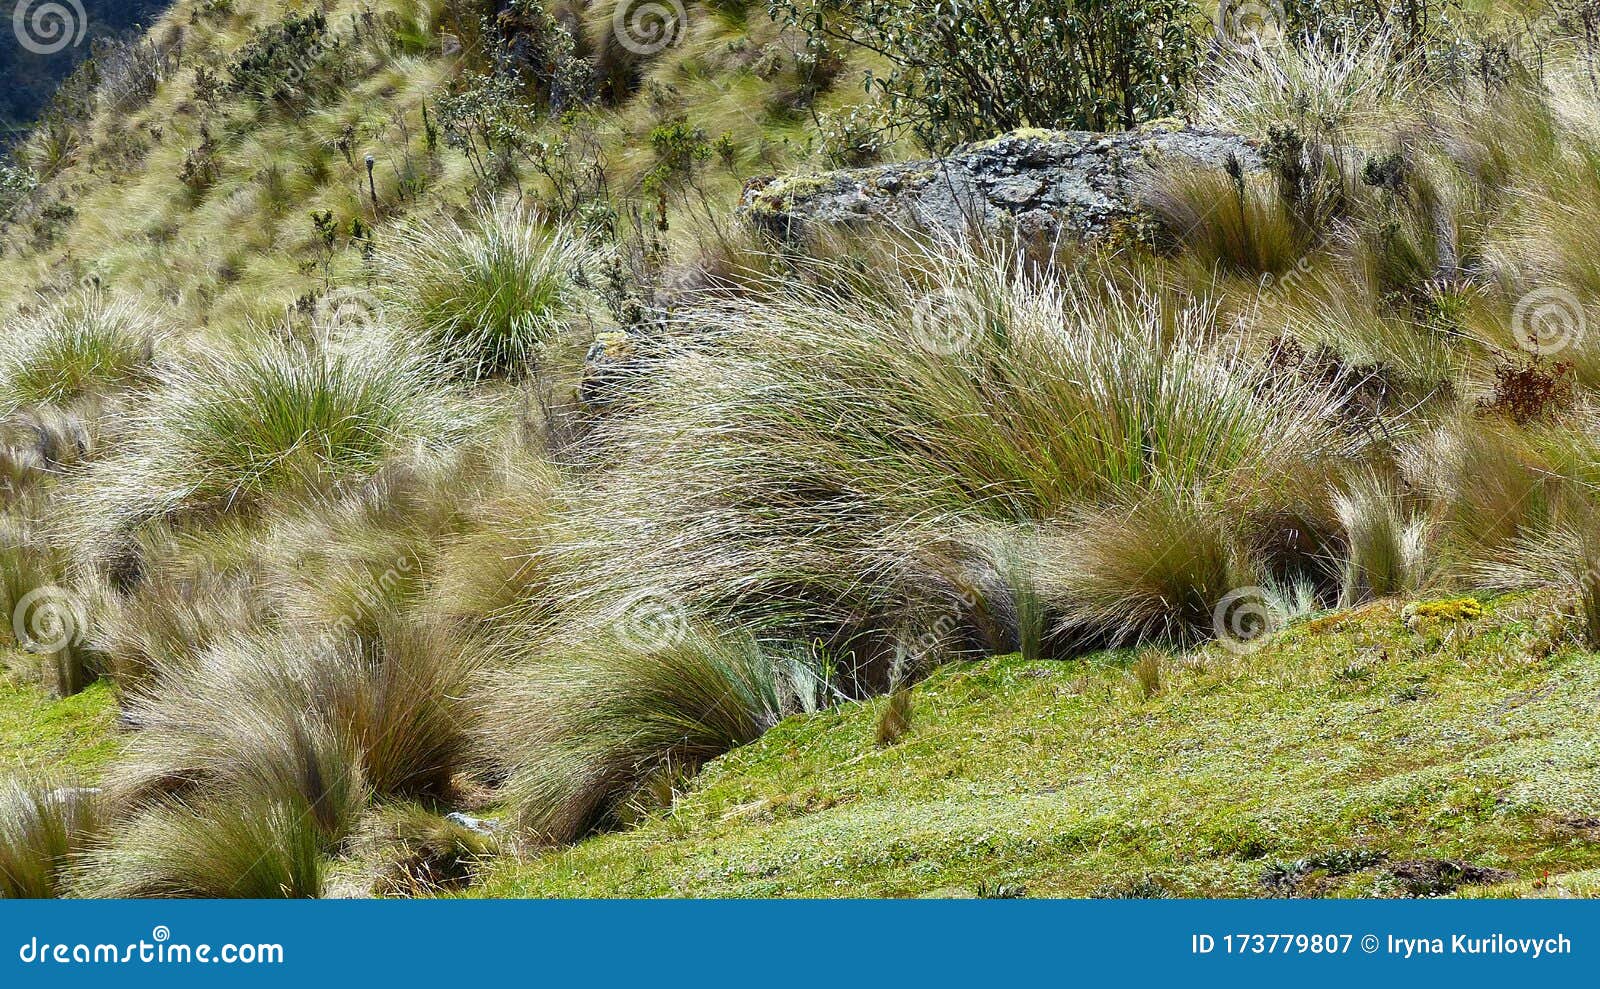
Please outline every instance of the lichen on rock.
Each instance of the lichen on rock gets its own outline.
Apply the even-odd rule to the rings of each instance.
[[[816,227],[882,225],[958,234],[974,227],[990,230],[1013,229],[1027,235],[1055,235],[1086,241],[1113,235],[1143,217],[1142,191],[1151,177],[1169,164],[1222,169],[1231,157],[1250,173],[1264,168],[1258,146],[1240,135],[1198,130],[1156,128],[1144,131],[1110,134],[1029,129],[958,148],[946,157],[780,179],[746,188],[740,213],[770,234],[792,241]]]

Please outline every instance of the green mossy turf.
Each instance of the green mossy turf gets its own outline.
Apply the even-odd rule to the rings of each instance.
[[[475,894],[487,896],[1119,896],[1408,895],[1390,867],[1410,860],[1450,860],[1501,872],[1462,893],[1506,895],[1600,894],[1600,657],[1575,650],[1547,598],[1492,601],[1478,620],[1407,623],[1397,602],[1319,619],[1286,631],[1261,650],[1239,656],[1217,647],[1167,660],[1160,693],[1146,701],[1122,654],[1066,663],[1031,662],[1015,657],[948,667],[914,690],[914,728],[901,744],[880,749],[873,738],[880,701],[789,720],[761,740],[714,763],[671,809],[626,832],[596,837],[567,850],[495,864]]]
[[[77,695],[60,699],[52,698],[47,691],[0,672],[0,774],[27,770],[82,783],[94,782],[119,751],[115,728],[117,705],[113,688],[106,682],[96,683]]]

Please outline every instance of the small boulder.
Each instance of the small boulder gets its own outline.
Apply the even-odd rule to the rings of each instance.
[[[1146,218],[1141,201],[1149,177],[1170,166],[1225,169],[1234,160],[1247,175],[1265,168],[1257,144],[1235,133],[1156,127],[1146,130],[1116,134],[1031,130],[957,148],[948,157],[748,183],[739,212],[772,235],[794,241],[816,227],[883,225],[960,234],[976,226],[987,230],[1014,229],[1026,235],[1063,236],[1085,242],[1113,234]]]

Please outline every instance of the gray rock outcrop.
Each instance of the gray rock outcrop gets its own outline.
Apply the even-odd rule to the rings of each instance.
[[[1023,131],[956,149],[949,157],[753,182],[746,188],[740,213],[773,234],[791,240],[818,228],[891,224],[914,230],[962,232],[974,226],[1093,240],[1141,218],[1141,192],[1152,175],[1166,167],[1226,168],[1232,159],[1247,174],[1263,168],[1258,146],[1240,135],[1206,131],[1155,128],[1125,133]]]

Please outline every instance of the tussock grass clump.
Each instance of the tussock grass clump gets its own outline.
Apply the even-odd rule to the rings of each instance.
[[[1186,170],[1158,178],[1144,197],[1158,220],[1166,239],[1206,266],[1249,275],[1280,275],[1292,268],[1306,249],[1292,213],[1273,185],[1242,173],[1213,170]]]
[[[100,674],[102,661],[87,639],[91,618],[85,599],[69,586],[66,563],[45,532],[35,526],[0,515],[0,610],[0,644],[12,645],[32,655],[37,662],[43,685],[61,697],[79,693]]]
[[[469,828],[414,804],[402,804],[377,812],[375,821],[365,829],[364,838],[382,864],[371,891],[378,896],[424,896],[467,885],[482,864],[495,854],[499,844],[494,837]]]
[[[104,529],[127,528],[161,516],[253,509],[272,498],[292,498],[369,477],[385,464],[420,447],[440,447],[466,437],[475,421],[452,392],[430,381],[424,364],[378,339],[367,346],[327,349],[291,344],[271,344],[192,357],[168,369],[146,408],[135,416],[123,451],[93,468],[80,494],[80,522],[92,537]]]
[[[464,222],[446,218],[415,221],[394,234],[377,260],[389,313],[403,327],[416,335],[418,344],[452,373],[471,380],[528,374],[535,368],[549,343],[561,330],[585,316],[585,295],[578,283],[594,254],[566,228],[544,229],[538,218],[512,210],[483,210]]]
[[[89,858],[81,883],[83,893],[115,898],[151,897],[222,898],[313,898],[322,895],[324,878],[323,841],[312,806],[291,797],[287,799],[226,799],[193,804],[169,802],[152,807],[130,822],[112,843]]]
[[[902,686],[890,692],[876,720],[875,729],[876,744],[880,747],[886,747],[894,745],[901,741],[911,730],[914,718],[913,698],[911,688],[907,686]]]
[[[699,309],[651,355],[655,370],[634,399],[638,413],[603,425],[598,441],[622,470],[604,478],[571,514],[596,535],[584,546],[567,599],[605,625],[633,585],[660,587],[692,611],[736,609],[743,619],[840,641],[891,625],[890,615],[934,586],[960,591],[945,572],[912,566],[903,549],[939,532],[983,525],[1024,529],[1143,500],[1159,489],[1228,509],[1220,523],[1236,537],[1261,517],[1314,497],[1329,452],[1350,445],[1337,431],[1338,400],[1318,387],[1263,369],[1215,339],[1219,331],[1207,306],[1174,304],[1153,289],[1121,290],[1057,270],[1030,268],[1016,255],[941,244],[910,251],[874,272],[870,293],[847,295],[797,282]],[[1135,629],[1167,628],[1168,619],[1142,611],[1127,621]],[[1123,595],[1094,597],[1097,620]],[[1106,539],[1106,560],[1125,547]]]
[[[125,803],[139,804],[166,795],[182,796],[195,791],[296,793],[323,816],[329,833],[336,839],[347,833],[367,789],[382,795],[444,796],[454,775],[472,760],[474,715],[463,698],[474,667],[450,640],[417,626],[395,623],[375,642],[350,637],[262,636],[224,641],[171,671],[131,705],[126,718],[141,729],[128,739],[127,756],[110,777],[112,790]]]
[[[1192,643],[1223,631],[1215,628],[1215,609],[1232,591],[1258,583],[1241,539],[1241,526],[1228,517],[1230,509],[1201,501],[1186,492],[1157,491],[1131,504],[1079,513],[1038,564],[1041,582],[1058,601],[1066,631],[1086,641],[1123,645],[1144,641]]]
[[[70,871],[80,857],[100,839],[105,823],[97,791],[71,787],[40,779],[9,778],[0,787],[0,898],[45,899],[66,895]]]
[[[733,748],[755,740],[797,705],[785,692],[785,666],[799,661],[769,654],[748,637],[718,637],[693,631],[651,649],[612,639],[596,640],[586,647],[535,659],[520,669],[496,676],[485,694],[491,740],[513,770],[507,787],[517,807],[521,825],[541,841],[569,842],[610,821],[655,778],[687,772]]]
[[[1542,587],[1561,588],[1574,612],[1584,645],[1591,650],[1600,650],[1600,532],[1589,519],[1569,519],[1556,523],[1543,532],[1526,535],[1495,557],[1481,560],[1469,569],[1470,578],[1479,586],[1496,591],[1519,590]]]
[[[562,489],[562,473],[542,455],[518,454],[505,462],[489,492],[462,510],[467,519],[460,532],[442,542],[427,610],[460,631],[495,636],[520,627],[538,627],[555,617],[561,581],[554,545],[572,545],[583,537],[568,527],[561,511],[573,497]]]
[[[1346,542],[1340,599],[1348,605],[1375,598],[1414,594],[1423,589],[1438,561],[1432,558],[1434,527],[1428,518],[1406,509],[1398,492],[1382,478],[1370,474],[1358,476],[1333,498]]]
[[[1426,102],[1426,92],[1416,59],[1387,32],[1351,33],[1314,43],[1225,46],[1211,67],[1204,85],[1197,88],[1197,116],[1213,125],[1264,138],[1273,127],[1291,123],[1334,139],[1364,142],[1417,118]]]
[[[1592,434],[1592,414],[1565,421],[1520,426],[1499,417],[1462,417],[1445,423],[1406,448],[1405,474],[1435,503],[1443,524],[1442,539],[1452,570],[1461,571],[1494,559],[1508,547],[1546,533],[1565,519],[1582,516],[1599,477],[1600,451]]]
[[[265,591],[273,601],[275,612],[286,627],[314,633],[332,632],[377,641],[391,622],[409,608],[420,607],[437,571],[439,549],[466,526],[465,508],[487,482],[483,465],[465,457],[449,457],[431,465],[401,464],[387,468],[354,491],[339,497],[321,497],[274,521],[262,544]]]
[[[140,304],[121,296],[96,291],[83,293],[48,304],[10,329],[0,353],[0,413],[8,413],[24,406],[64,406],[87,397],[149,382],[153,375],[154,347],[163,334],[158,317]]]
[[[227,638],[265,628],[268,618],[267,604],[258,582],[247,575],[224,572],[207,566],[180,577],[160,575],[137,581],[136,586],[117,588],[102,585],[89,600],[95,619],[89,631],[89,644],[104,657],[106,671],[126,697],[145,692],[160,670],[182,669],[194,655]]]

